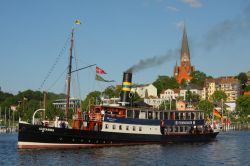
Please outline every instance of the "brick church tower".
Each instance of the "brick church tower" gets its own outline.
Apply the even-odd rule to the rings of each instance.
[[[187,35],[185,27],[184,27],[182,40],[181,55],[181,63],[179,67],[177,63],[177,61],[174,69],[174,77],[177,81],[179,83],[183,82],[181,81],[184,80],[189,81],[193,78],[190,75],[192,71],[195,71],[195,67],[193,66],[191,66],[190,58],[190,54],[189,50],[188,43]]]

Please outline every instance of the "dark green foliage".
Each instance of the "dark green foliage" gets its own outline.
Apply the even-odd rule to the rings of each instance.
[[[174,77],[162,76],[158,76],[157,80],[153,82],[153,84],[157,89],[157,94],[159,95],[162,91],[163,90],[168,89],[172,89],[179,88],[179,84],[178,83]]]
[[[250,96],[243,95],[245,96],[240,96],[237,100],[236,102],[237,106],[237,108],[235,109],[237,109],[240,116],[244,118],[247,118],[248,115],[250,115]]]
[[[100,99],[101,93],[100,91],[94,91],[92,92],[91,92],[87,95],[85,99],[82,103],[82,109],[85,111],[87,111],[89,107],[90,104],[95,104],[100,103]]]
[[[241,84],[241,85],[245,85],[247,83],[248,79],[247,74],[243,72],[242,72],[240,73],[239,73],[237,77],[239,80]]]
[[[40,109],[38,108],[43,108],[43,100],[44,96],[43,92],[38,91],[26,90],[27,91],[20,92],[16,95],[13,95],[8,93],[0,92],[0,99],[1,99],[0,103],[1,111],[1,115],[3,116],[5,108],[8,109],[13,105],[13,106],[17,106],[17,110],[15,118],[16,121],[20,116],[22,120],[28,121],[26,120],[30,121],[35,110]],[[52,105],[52,102],[57,99],[62,99],[66,97],[64,94],[57,94],[49,92],[48,92],[46,96],[46,114],[48,111],[49,119],[50,119],[56,115],[58,113],[53,110],[53,107],[48,107],[48,105]]]
[[[0,104],[3,102],[8,98],[14,97],[13,96],[13,94],[8,93],[0,91]]]
[[[200,96],[198,94],[192,93],[192,92],[188,90],[186,94],[186,102],[190,102],[196,106],[199,102],[200,100]]]
[[[224,91],[220,90],[217,90],[219,91],[215,91],[212,95],[211,98],[213,101],[213,102],[217,103],[223,101],[221,100],[226,101],[227,97],[226,93]]]
[[[250,85],[249,85],[245,87],[244,90],[246,92],[250,92]]]
[[[205,73],[197,70],[198,71],[195,71],[191,72],[191,74],[192,78],[190,82],[192,83],[190,84],[198,85],[196,86],[203,87],[205,82],[205,81],[207,77]]]
[[[114,86],[110,86],[108,87],[103,91],[103,95],[109,97],[107,98],[119,97],[119,96],[121,89],[122,88],[117,88]]]
[[[208,100],[203,100],[199,102],[198,106],[199,110],[205,111],[204,112],[206,116],[206,117],[210,117],[208,116],[213,114],[212,113],[214,107],[213,103]]]

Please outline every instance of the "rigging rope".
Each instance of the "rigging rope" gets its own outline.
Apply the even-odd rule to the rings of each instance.
[[[38,90],[41,90],[43,87],[46,81],[47,81],[51,74],[54,70],[57,64],[64,53],[65,53],[66,47],[68,44],[70,40],[70,35],[69,35],[63,47],[59,53],[55,61],[48,72],[41,84]]]
[[[81,91],[79,77],[78,71],[76,74],[77,79],[77,83],[78,89],[79,90],[77,95],[78,95],[79,98],[81,98],[80,94],[81,96]],[[77,56],[76,55],[75,46],[74,48],[74,57],[76,66],[76,70],[78,70]]]
[[[52,87],[56,86],[55,85],[59,80],[66,72],[68,68],[66,68],[59,76],[51,85],[52,86],[48,86],[50,87],[46,90],[49,91]]]

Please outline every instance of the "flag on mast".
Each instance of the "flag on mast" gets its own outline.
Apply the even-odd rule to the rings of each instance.
[[[104,70],[97,66],[96,67],[96,74],[107,74]]]
[[[114,80],[106,80],[99,75],[97,73],[95,78],[97,81],[110,82],[114,82]]]
[[[81,23],[81,21],[80,20],[76,20],[75,23],[75,24],[80,25]]]
[[[222,118],[221,114],[219,112],[219,110],[218,112],[215,108],[213,112],[214,116],[215,116],[219,118]]]

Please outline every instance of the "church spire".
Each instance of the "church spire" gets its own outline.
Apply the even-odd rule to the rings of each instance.
[[[190,54],[188,44],[188,42],[186,30],[185,24],[184,26],[182,41],[181,54],[181,62],[190,62]]]

